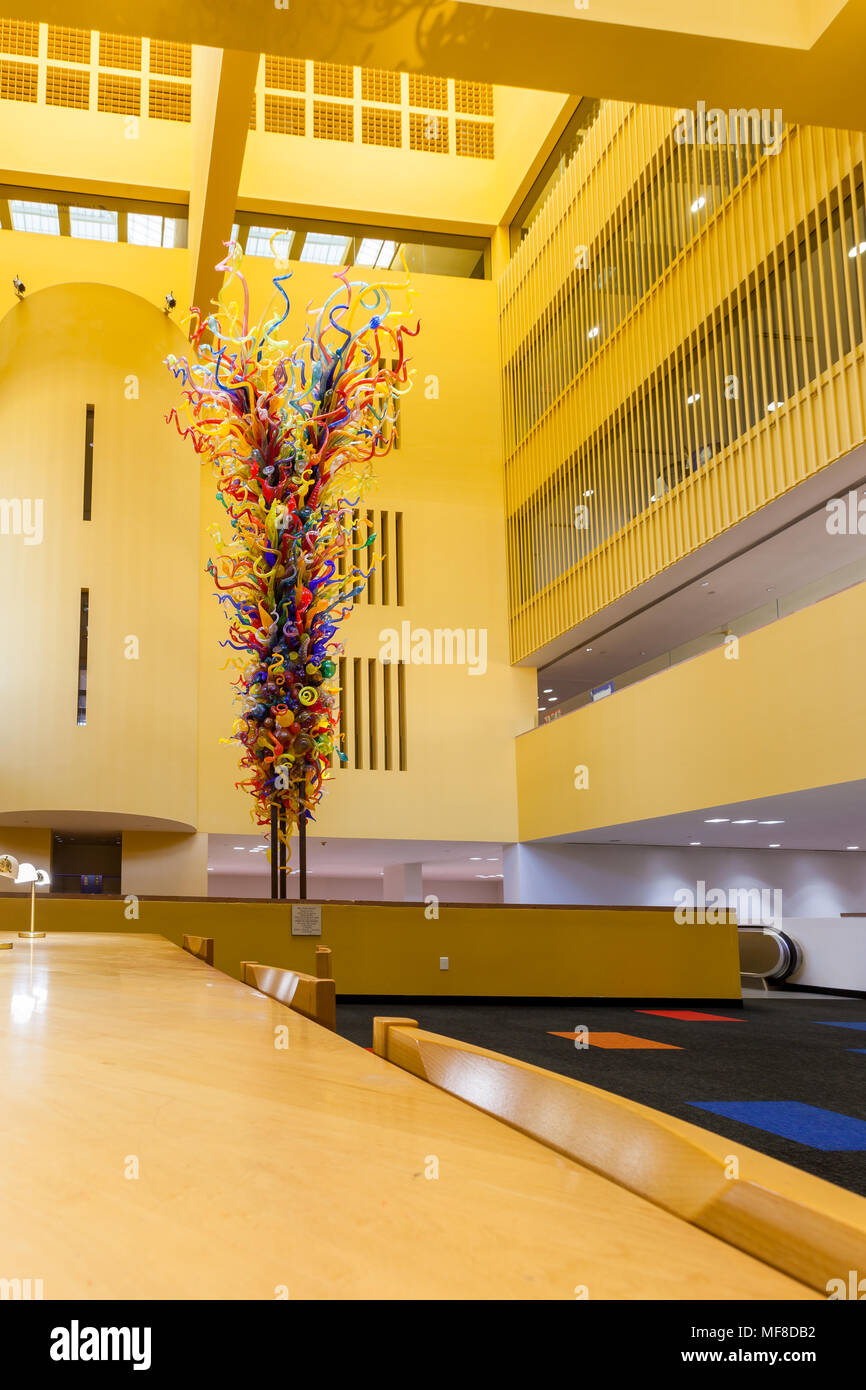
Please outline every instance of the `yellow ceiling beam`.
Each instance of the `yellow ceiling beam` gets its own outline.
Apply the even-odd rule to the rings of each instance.
[[[863,129],[866,125],[866,85],[862,80],[862,56],[866,48],[866,0],[817,0],[791,6],[787,21],[781,0],[737,0],[726,21],[700,16],[683,0],[659,0],[651,23],[641,19],[635,0],[609,0],[603,7],[592,0],[582,9],[575,0],[557,14],[511,8],[507,2],[480,5],[464,0],[435,0],[424,7],[401,0],[334,0],[325,8],[315,0],[278,0],[248,12],[227,0],[190,0],[173,8],[158,0],[77,0],[74,19],[79,26],[214,46],[430,73],[559,92],[590,92],[601,97],[685,107],[704,101],[708,107],[755,106],[781,110],[784,121]],[[1,0],[8,16],[70,24],[67,0]]]
[[[242,167],[259,59],[258,53],[208,48],[193,49],[192,132],[189,214],[190,302],[206,316],[223,280],[215,267],[225,256],[224,242],[229,238],[237,204]]]

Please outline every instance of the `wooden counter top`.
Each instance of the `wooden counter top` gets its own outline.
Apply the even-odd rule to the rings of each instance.
[[[581,1286],[591,1299],[815,1298],[805,1287],[231,979],[155,935],[63,933],[30,943],[13,937],[14,950],[0,952],[0,1170],[0,1278],[42,1278],[45,1298],[249,1299],[312,1298],[574,1299]],[[284,1028],[288,1047],[274,1046]]]

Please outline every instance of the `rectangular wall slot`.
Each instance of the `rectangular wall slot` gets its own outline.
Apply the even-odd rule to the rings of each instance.
[[[94,423],[95,407],[89,403],[86,407],[83,493],[83,520],[90,522],[92,513],[93,454],[94,444]]]
[[[83,588],[80,593],[78,681],[77,708],[77,725],[82,726],[86,725],[87,681],[88,636],[89,598],[89,590]]]

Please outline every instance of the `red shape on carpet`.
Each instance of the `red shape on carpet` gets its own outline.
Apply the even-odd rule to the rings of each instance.
[[[653,1010],[641,1009],[634,1012],[687,1021],[716,1021],[745,1022],[745,1018],[734,1018],[696,1011],[686,1010]]]

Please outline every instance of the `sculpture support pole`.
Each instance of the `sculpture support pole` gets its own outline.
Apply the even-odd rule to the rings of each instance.
[[[287,820],[287,813],[283,807],[279,813],[279,898],[284,901],[287,897],[287,859],[288,847],[286,842]]]
[[[275,899],[279,896],[278,837],[278,808],[273,803],[270,808],[270,860],[271,882],[271,898]]]
[[[307,858],[306,853],[307,847],[306,838],[307,824],[306,819],[301,816],[298,823],[299,843],[299,899],[304,902],[307,898]]]

